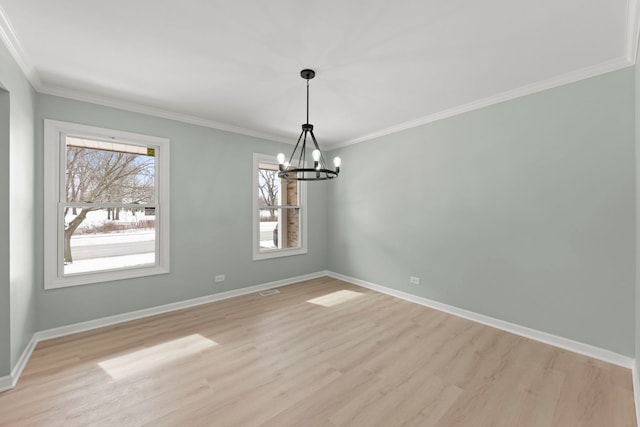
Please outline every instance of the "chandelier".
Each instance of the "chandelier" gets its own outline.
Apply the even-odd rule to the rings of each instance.
[[[309,123],[309,80],[315,78],[315,71],[310,69],[303,69],[300,74],[303,79],[307,80],[307,86],[306,123],[302,125],[302,130],[294,149],[288,161],[283,153],[277,155],[279,166],[278,176],[286,180],[309,181],[326,180],[336,178],[340,171],[341,160],[338,156],[333,159],[335,170],[329,169],[326,165],[313,131],[313,125]],[[313,144],[311,155],[313,162],[313,167],[306,161],[307,151],[307,144],[308,136]]]

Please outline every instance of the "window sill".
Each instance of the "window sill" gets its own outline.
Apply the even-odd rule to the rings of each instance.
[[[94,284],[112,281],[143,277],[170,273],[169,269],[161,266],[151,266],[147,267],[135,267],[128,269],[122,269],[111,271],[104,271],[67,276],[62,278],[54,278],[51,280],[45,280],[45,290],[57,289],[81,285]]]
[[[257,252],[253,254],[253,260],[255,261],[257,260],[270,259],[291,256],[304,254],[308,253],[306,248],[293,248],[291,249],[278,249],[268,250]]]

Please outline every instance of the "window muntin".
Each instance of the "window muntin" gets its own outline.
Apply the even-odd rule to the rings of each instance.
[[[48,178],[45,182],[45,289],[157,274],[168,272],[169,231],[168,206],[168,140],[164,139],[68,123],[45,120],[45,173]]]
[[[306,236],[305,186],[303,182],[283,180],[278,177],[278,165],[275,157],[255,154],[254,160],[254,259],[260,259],[307,253]]]

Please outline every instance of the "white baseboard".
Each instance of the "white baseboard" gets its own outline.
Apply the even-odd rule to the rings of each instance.
[[[303,281],[324,277],[328,275],[327,270],[299,276],[220,293],[150,308],[135,311],[93,320],[36,332],[25,349],[10,376],[0,377],[0,393],[15,387],[30,357],[38,342],[46,340],[117,324],[133,320],[223,300],[275,288],[289,285]]]
[[[137,319],[236,297],[326,276],[334,278],[382,293],[412,302],[518,335],[623,367],[632,369],[635,401],[639,427],[640,423],[639,411],[640,407],[640,380],[637,375],[634,359],[614,352],[501,320],[418,296],[330,271],[322,271],[314,273],[290,278],[178,302],[89,321],[36,332],[26,347],[10,376],[0,377],[0,392],[14,388],[38,342],[67,335],[113,325]]]
[[[12,389],[15,387],[37,343],[36,339],[34,334],[21,355],[16,365],[9,376],[0,377],[0,392]]]
[[[634,359],[611,351],[544,332],[480,314],[436,301],[358,279],[333,272],[328,272],[328,276],[347,282],[382,293],[422,305],[479,323],[521,336],[550,345],[567,350],[630,369],[634,366]]]
[[[327,275],[327,271],[322,271],[314,273],[271,282],[239,289],[218,293],[197,298],[149,308],[93,320],[36,332],[37,341],[41,341],[99,328],[151,316],[210,303],[278,287],[285,286],[302,281],[323,277]]]

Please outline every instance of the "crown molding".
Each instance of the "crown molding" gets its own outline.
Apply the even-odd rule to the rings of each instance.
[[[531,84],[512,90],[504,92],[432,114],[428,116],[383,129],[348,141],[331,145],[329,149],[335,149],[359,143],[423,125],[503,102],[575,82],[628,67],[634,65],[625,58],[620,58],[587,67],[565,74]]]
[[[92,95],[83,92],[66,89],[43,88],[37,92],[42,94],[66,98],[69,99],[127,111],[176,121],[219,130],[252,137],[290,144],[293,143],[292,139],[288,139],[282,136],[265,133],[198,117],[135,103],[122,101],[107,97]]]
[[[0,5],[0,38],[3,42],[18,65],[29,81],[36,90],[39,90],[42,86],[40,79],[35,69],[24,50],[18,38],[17,34],[13,28],[3,8]]]
[[[78,91],[46,87],[42,82],[40,77],[21,44],[18,37],[5,12],[0,5],[0,38],[26,77],[38,93],[62,97],[70,99],[152,116],[224,131],[267,140],[292,144],[293,140],[280,136],[256,131],[194,116],[183,114],[130,102],[119,101],[111,98],[92,95]]]
[[[418,119],[390,127],[341,143],[325,143],[326,150],[331,150],[355,144],[402,131],[478,109],[582,80],[635,65],[629,58],[618,58],[548,79],[455,107]],[[48,89],[42,88],[39,92],[45,94],[66,98],[153,116],[244,135],[283,143],[292,144],[294,140],[279,136],[260,132],[193,116],[181,114],[161,109],[133,103],[118,101],[105,97],[94,96],[72,90]],[[636,4],[638,0],[629,0],[630,4]],[[633,49],[637,46],[637,36],[635,41]],[[636,23],[640,23],[640,19],[635,19]]]
[[[637,0],[627,0],[627,9],[625,43],[625,57],[631,64],[635,64],[636,60],[638,45],[640,34],[640,7]]]
[[[624,57],[618,58],[508,91],[438,112],[434,114],[386,128],[360,137],[343,142],[325,144],[326,148],[331,150],[355,144],[391,134],[513,99],[627,67],[635,64],[640,34],[640,0],[627,0],[626,28],[624,44]],[[198,117],[102,96],[92,95],[83,92],[66,89],[46,87],[23,48],[4,10],[0,7],[0,37],[20,68],[37,92],[41,93],[152,116],[272,141],[293,144],[293,140],[282,136],[257,131]]]

